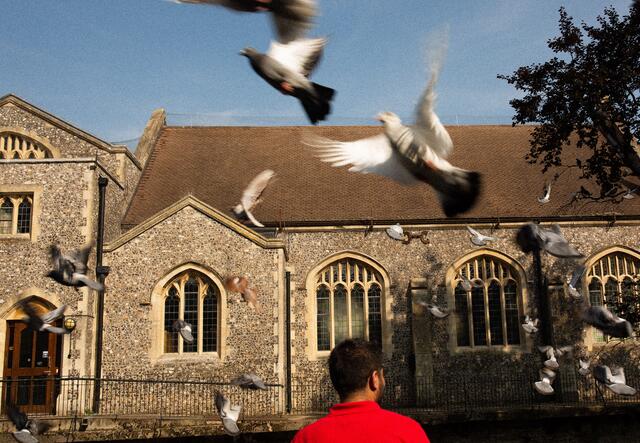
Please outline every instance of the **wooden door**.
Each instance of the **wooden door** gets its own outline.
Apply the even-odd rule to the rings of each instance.
[[[6,381],[4,387],[4,402],[9,401],[17,406],[24,412],[53,414],[55,407],[55,398],[58,384],[52,379],[59,376],[59,352],[62,339],[56,334],[28,329],[26,324],[20,321],[11,321],[7,322],[7,334],[3,377]]]

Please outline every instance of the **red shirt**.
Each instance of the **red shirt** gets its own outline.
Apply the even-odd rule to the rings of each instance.
[[[343,442],[354,443],[400,442],[407,443],[429,443],[426,434],[420,425],[412,419],[383,409],[374,401],[361,401],[338,404],[334,405],[330,410],[328,415],[309,425],[300,430],[295,436],[292,443],[318,443],[322,442],[339,443]]]

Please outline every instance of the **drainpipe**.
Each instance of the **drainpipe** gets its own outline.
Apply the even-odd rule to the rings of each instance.
[[[288,270],[285,274],[285,341],[286,363],[286,377],[285,381],[286,401],[286,413],[290,414],[292,410],[292,386],[291,363],[291,302],[290,298],[291,296],[290,273]]]
[[[96,340],[95,353],[95,370],[94,381],[93,404],[93,413],[99,413],[100,397],[100,381],[102,374],[103,329],[104,305],[104,297],[105,291],[103,289],[97,292]],[[102,265],[104,237],[105,201],[108,180],[106,177],[100,176],[98,180],[99,192],[98,217],[98,226],[96,250],[96,268],[95,270],[98,282],[104,287],[105,279],[109,272],[109,268]]]

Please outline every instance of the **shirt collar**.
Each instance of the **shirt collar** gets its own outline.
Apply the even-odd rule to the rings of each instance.
[[[378,403],[373,401],[358,401],[354,402],[342,403],[336,404],[330,408],[330,415],[342,415],[358,413],[363,413],[375,411],[381,409]]]

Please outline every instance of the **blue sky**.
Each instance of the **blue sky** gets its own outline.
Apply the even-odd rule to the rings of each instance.
[[[177,4],[162,0],[6,0],[2,1],[3,23],[0,32],[0,96],[10,92],[105,140],[114,142],[138,138],[152,110],[162,107],[169,113],[169,124],[222,125],[307,124],[297,100],[280,95],[254,74],[245,58],[237,54],[245,45],[267,50],[272,34],[266,14],[240,14],[218,7]],[[545,42],[557,34],[558,10],[563,4],[576,20],[592,23],[608,4],[627,14],[631,0],[437,0],[318,0],[321,12],[312,36],[328,35],[330,40],[313,80],[337,89],[333,112],[326,124],[377,124],[372,118],[378,111],[390,110],[408,119],[426,81],[425,54],[430,33],[449,27],[449,49],[439,83],[437,111],[446,124],[510,123],[512,110],[507,102],[517,94],[513,88],[495,77],[499,73],[510,73],[519,66],[548,59],[552,55]]]

